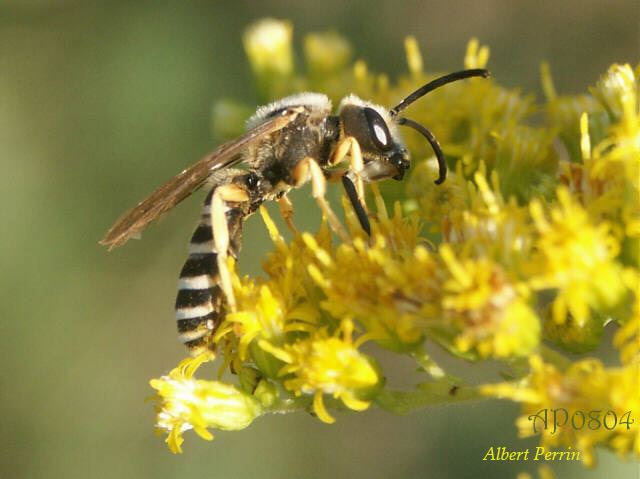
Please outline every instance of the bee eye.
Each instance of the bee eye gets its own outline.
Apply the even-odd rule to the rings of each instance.
[[[383,150],[390,149],[392,145],[391,136],[388,128],[383,118],[378,112],[371,108],[364,108],[364,113],[367,120],[372,140],[377,147]]]

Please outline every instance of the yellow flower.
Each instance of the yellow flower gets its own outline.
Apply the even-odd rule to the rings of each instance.
[[[304,40],[304,53],[307,64],[311,74],[326,75],[340,70],[346,67],[352,56],[352,49],[350,44],[341,36],[334,32],[328,32],[326,33],[316,33],[308,34]]]
[[[457,349],[464,353],[475,348],[481,356],[509,357],[527,355],[539,344],[540,326],[538,318],[528,305],[518,288],[508,280],[505,271],[498,265],[487,259],[474,260],[470,259],[458,260],[449,245],[443,245],[439,251],[449,273],[449,277],[445,279],[443,287],[442,306],[445,318],[453,327],[456,335],[454,343]]]
[[[256,22],[247,29],[243,37],[244,48],[257,80],[259,89],[265,100],[284,95],[288,87],[287,82],[293,73],[292,26],[290,22],[267,18]]]
[[[466,193],[466,181],[462,174],[462,164],[457,162],[456,171],[449,172],[446,182],[440,185],[435,185],[432,180],[437,177],[437,164],[434,158],[428,161],[419,161],[408,180],[406,188],[407,195],[416,202],[420,214],[428,223],[431,232],[441,232],[446,240],[457,241],[463,214],[468,204],[468,197]]]
[[[240,430],[261,414],[312,409],[324,422],[334,422],[328,408],[363,410],[374,400],[387,410],[397,412],[436,402],[473,398],[478,390],[460,385],[457,398],[448,384],[449,373],[434,363],[422,348],[428,338],[460,357],[514,360],[539,348],[542,316],[545,335],[569,350],[582,352],[599,344],[604,323],[612,320],[621,326],[614,339],[623,367],[606,369],[595,358],[576,362],[545,350],[546,358],[565,365],[562,371],[533,355],[529,377],[485,388],[485,393],[522,402],[524,414],[518,421],[521,432],[531,434],[531,418],[543,408],[611,412],[624,427],[625,411],[640,411],[640,282],[640,160],[640,113],[638,101],[638,72],[627,65],[613,65],[588,96],[559,96],[546,66],[542,73],[546,105],[535,105],[534,98],[502,87],[494,80],[470,79],[441,88],[411,106],[410,117],[430,128],[441,143],[450,171],[446,184],[434,186],[437,170],[432,149],[422,136],[411,130],[404,135],[414,163],[404,199],[393,182],[385,183],[386,200],[373,183],[369,212],[372,235],[364,233],[352,207],[344,197],[345,233],[335,242],[325,221],[316,233],[297,232],[286,242],[265,209],[260,210],[274,247],[263,262],[264,277],[239,277],[229,261],[237,308],[229,312],[214,337],[222,370],[230,369],[235,384],[194,378],[195,371],[215,356],[209,353],[185,360],[169,374],[150,382],[157,392],[158,425],[173,452],[180,452],[184,431],[190,429],[210,440],[209,428]],[[439,74],[427,70],[415,38],[404,41],[408,71],[397,79],[372,71],[363,60],[352,61],[350,43],[335,33],[309,34],[303,42],[307,72],[294,71],[291,23],[266,19],[248,29],[243,40],[263,101],[306,90],[324,92],[335,102],[351,92],[380,105],[392,105]],[[593,446],[604,445],[624,456],[640,454],[639,428],[565,428],[554,434],[541,432],[544,446],[570,445],[581,450],[585,461],[593,463]],[[383,391],[384,380],[374,359],[361,353],[358,347],[366,340],[408,357],[435,379],[409,391]],[[213,112],[219,134],[233,135],[248,114],[243,105],[221,102]],[[464,59],[465,68],[482,68],[488,63],[489,49],[472,39]],[[531,127],[530,115],[544,107],[547,121]]]
[[[334,258],[316,243],[310,235],[303,236],[310,250],[314,251],[319,262],[310,266],[310,272],[326,296],[326,300],[322,302],[322,308],[334,317],[352,317],[364,325],[370,337],[391,350],[404,350],[411,349],[423,340],[427,324],[439,317],[439,297],[440,287],[433,257],[423,245],[416,245],[417,229],[414,223],[405,221],[397,207],[394,218],[374,227],[373,235],[370,246],[360,237],[355,238],[352,244],[343,244],[335,251]]]
[[[187,377],[165,376],[150,381],[151,386],[156,390],[157,412],[156,427],[168,433],[166,441],[171,451],[175,453],[182,453],[181,445],[184,441],[182,434],[191,428],[203,439],[210,440],[214,438],[207,428],[215,428],[223,430],[237,430],[245,428],[262,412],[260,404],[256,399],[231,385],[216,381],[195,380]]]
[[[594,95],[602,102],[613,121],[609,129],[609,135],[593,148],[593,158],[588,166],[590,177],[604,184],[602,196],[613,197],[615,201],[610,201],[608,215],[615,220],[621,221],[624,234],[632,239],[626,245],[628,250],[624,256],[630,262],[637,265],[640,258],[640,160],[640,114],[638,73],[640,73],[640,67],[635,71],[628,65],[612,65],[593,90]]]
[[[549,109],[555,111],[553,121],[560,121],[561,137],[571,153],[571,161],[560,161],[559,179],[585,208],[595,222],[603,220],[616,224],[616,228],[612,233],[622,240],[624,236],[635,238],[640,237],[640,200],[640,161],[640,107],[637,102],[638,83],[637,76],[629,65],[613,65],[592,90],[595,98],[586,97],[579,104],[575,98],[569,113],[564,119],[556,113],[561,105],[572,103],[570,99],[562,100],[550,99]],[[628,250],[635,248],[637,252],[627,251],[622,254],[636,263],[638,258],[637,238],[634,243],[626,245]]]
[[[578,325],[583,325],[590,317],[590,309],[605,311],[618,303],[625,294],[625,288],[621,280],[622,268],[614,259],[618,254],[619,246],[606,224],[595,226],[591,224],[585,211],[576,202],[565,188],[558,188],[558,205],[552,207],[549,215],[545,215],[542,204],[538,201],[532,201],[530,209],[533,220],[540,236],[536,242],[534,255],[531,262],[531,276],[530,285],[535,289],[540,290],[554,288],[558,290],[557,295],[553,302],[552,313],[554,320],[559,323],[564,322],[570,313]]]
[[[270,254],[264,266],[265,271],[271,275],[271,281],[257,282],[249,278],[240,279],[231,264],[232,275],[237,305],[235,312],[227,314],[216,335],[216,341],[220,341],[232,334],[238,339],[238,358],[242,361],[247,360],[249,347],[256,338],[269,340],[279,345],[288,333],[304,331],[314,331],[318,316],[317,305],[313,305],[309,300],[309,288],[304,286],[313,284],[311,279],[304,280],[307,265],[313,256],[305,247],[303,242],[299,237],[289,245],[285,244],[276,227],[265,208],[261,208],[261,213],[276,247],[276,251]],[[254,357],[254,361],[260,362],[258,366],[264,373],[271,376],[274,372],[272,365],[261,362]],[[330,236],[325,226],[316,237],[324,244]]]
[[[606,445],[622,456],[630,454],[640,457],[640,429],[634,421],[640,404],[640,364],[634,364],[618,369],[607,369],[597,360],[593,359],[580,361],[573,364],[563,373],[554,366],[544,363],[540,357],[534,356],[530,359],[531,375],[520,383],[505,383],[486,386],[482,388],[484,394],[502,398],[507,398],[523,403],[523,414],[516,420],[521,436],[541,435],[541,444],[546,447],[570,446],[581,452],[581,459],[589,466],[594,465],[593,447],[598,444]]]
[[[314,252],[310,250],[301,235],[296,235],[290,243],[286,244],[266,208],[260,207],[260,213],[276,249],[269,253],[263,263],[263,270],[269,275],[270,283],[288,299],[290,304],[294,304],[301,299],[307,302],[313,302],[316,285],[308,273],[308,266],[314,263],[316,259]],[[323,222],[317,232],[313,236],[315,241],[326,251],[332,251],[331,232],[326,222]]]
[[[609,69],[605,75],[599,80],[592,92],[604,105],[611,116],[618,121],[622,121],[621,125],[628,131],[637,133],[640,126],[637,123],[640,118],[638,116],[638,87],[636,75],[629,64],[622,65],[614,64]]]
[[[247,281],[241,287],[242,295],[236,297],[242,299],[242,304],[235,313],[228,313],[216,336],[217,341],[233,331],[239,339],[239,349],[238,353],[241,360],[246,359],[248,346],[258,335],[271,338],[283,335],[287,328],[286,320],[287,312],[281,298],[276,298],[267,285],[256,286],[252,281]],[[245,306],[246,302],[250,307]]]
[[[274,71],[283,74],[288,74],[292,72],[293,66],[293,61],[291,40],[292,36],[292,26],[289,22],[270,19],[264,19],[255,23],[247,29],[243,38],[247,55],[255,73],[259,75],[269,71]]]
[[[485,257],[490,258],[507,268],[515,272],[519,271],[524,258],[530,254],[532,231],[526,209],[518,205],[513,197],[506,202],[501,192],[498,173],[494,170],[488,179],[482,162],[479,171],[474,174],[474,184],[469,183],[467,190],[468,206],[462,213],[461,218],[458,224],[452,224],[450,229],[445,232],[444,239],[450,243],[459,244],[458,248],[469,250],[476,257],[480,258]]]
[[[280,371],[280,375],[284,377],[284,387],[297,395],[313,395],[313,410],[323,422],[334,423],[334,418],[327,412],[323,399],[323,394],[331,394],[335,399],[339,399],[349,408],[358,412],[368,408],[370,402],[361,398],[379,383],[378,373],[369,359],[357,350],[358,342],[352,342],[353,325],[350,320],[343,320],[339,334],[331,336],[323,329],[316,331],[313,335],[278,348],[265,341],[260,342],[261,347],[275,356],[286,364]]]

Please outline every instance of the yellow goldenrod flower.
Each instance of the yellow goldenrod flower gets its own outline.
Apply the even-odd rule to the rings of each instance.
[[[516,420],[521,436],[541,435],[541,444],[546,447],[570,446],[580,451],[582,460],[588,465],[594,465],[593,446],[605,445],[624,457],[628,455],[640,456],[640,429],[635,422],[635,415],[640,405],[640,365],[636,363],[617,369],[607,369],[597,360],[585,360],[574,363],[564,372],[559,371],[556,367],[545,363],[537,355],[530,359],[531,373],[521,384],[507,383],[485,386],[482,391],[488,395],[523,402],[523,414]]]
[[[467,207],[466,183],[461,170],[462,164],[458,163],[455,173],[450,171],[446,182],[437,186],[433,183],[433,178],[437,176],[437,165],[435,158],[431,161],[419,161],[407,182],[406,189],[408,196],[417,200],[420,216],[426,220],[432,233],[440,232],[448,239],[455,241],[459,239],[457,235],[462,221],[462,217]]]
[[[292,26],[289,22],[270,19],[264,19],[256,23],[247,29],[243,39],[247,55],[256,75],[261,75],[267,72],[276,72],[282,74],[288,74],[292,72],[293,66],[293,61],[291,40],[292,36]]]
[[[313,33],[305,36],[304,43],[304,53],[307,64],[311,74],[324,75],[339,71],[346,67],[352,56],[352,49],[350,44],[341,36],[334,32],[326,33]]]
[[[467,205],[458,224],[452,223],[449,229],[444,231],[444,238],[447,242],[458,245],[458,249],[470,249],[477,258],[487,257],[516,272],[520,270],[522,261],[530,254],[532,245],[532,230],[526,209],[518,205],[514,198],[505,201],[502,194],[498,173],[494,170],[488,179],[482,162],[479,171],[474,174],[474,184],[469,183],[467,190]]]
[[[301,300],[314,303],[315,284],[308,274],[308,265],[315,263],[316,255],[308,247],[302,236],[297,235],[289,244],[285,243],[265,207],[261,208],[260,213],[276,249],[268,254],[266,259],[263,263],[263,269],[269,275],[271,282],[277,284],[276,289],[281,292],[291,305],[296,305]],[[327,224],[323,222],[318,231],[313,236],[315,242],[326,251],[332,251],[332,245],[331,232]]]
[[[638,122],[638,86],[634,71],[629,64],[622,65],[614,64],[591,91],[604,105],[614,120],[621,122],[621,125],[629,128],[629,130],[637,132],[639,125],[627,124],[627,122]]]
[[[254,338],[259,335],[271,338],[280,336],[285,333],[286,323],[285,316],[287,312],[281,299],[275,297],[267,285],[257,286],[248,280],[241,288],[242,296],[236,296],[251,305],[246,309],[243,305],[235,312],[227,314],[226,318],[217,335],[217,341],[232,331],[240,338],[239,345],[239,354],[241,361],[247,357],[247,348]]]
[[[454,344],[463,353],[475,348],[481,356],[509,357],[528,354],[538,345],[540,332],[539,320],[515,286],[509,282],[504,271],[496,264],[487,259],[473,260],[469,259],[459,260],[447,244],[441,247],[440,253],[449,273],[449,277],[445,281],[443,287],[442,305],[445,319],[452,324],[457,333]]]
[[[594,222],[605,221],[616,225],[612,233],[622,241],[624,237],[639,238],[640,210],[640,123],[640,107],[637,102],[638,81],[636,75],[628,65],[613,65],[592,90],[594,96],[570,97],[549,102],[550,119],[560,128],[560,136],[570,152],[571,162],[560,161],[559,179],[584,207]],[[632,243],[626,243],[622,260],[638,261],[637,239]],[[565,110],[569,114],[561,115],[563,105],[573,105]]]
[[[255,418],[261,414],[261,406],[257,400],[233,386],[216,381],[208,381],[165,376],[150,381],[151,386],[157,391],[157,427],[168,434],[166,441],[172,452],[177,453],[182,452],[181,445],[184,441],[182,433],[192,428],[202,438],[208,440],[214,439],[208,428],[215,428],[223,430],[238,430],[247,427]]]
[[[558,188],[558,205],[552,208],[549,215],[545,215],[542,205],[539,201],[532,201],[531,206],[531,216],[540,235],[534,247],[536,252],[533,257],[531,265],[532,271],[531,286],[538,290],[556,288],[558,292],[553,304],[553,319],[562,324],[570,313],[578,324],[583,326],[590,317],[590,310],[605,311],[617,304],[626,292],[621,280],[622,268],[614,259],[618,253],[620,247],[605,223],[595,227],[591,224],[585,211],[571,197],[566,189]]]
[[[238,339],[238,359],[242,361],[247,359],[249,346],[256,338],[265,339],[279,345],[287,334],[294,332],[313,331],[319,314],[316,307],[308,301],[309,288],[304,286],[312,283],[310,278],[305,282],[306,269],[313,255],[305,247],[303,241],[299,238],[290,245],[285,244],[275,226],[266,209],[262,208],[261,213],[276,247],[276,251],[270,255],[263,268],[271,275],[272,280],[264,285],[247,278],[240,279],[235,273],[234,266],[230,264],[237,304],[236,311],[228,314],[216,334],[216,341],[220,341],[232,334]],[[273,375],[275,365],[262,363],[258,365],[265,374]],[[330,236],[325,226],[316,237],[324,244]]]
[[[250,26],[245,32],[243,39],[245,51],[257,80],[258,87],[265,100],[270,99],[277,95],[282,96],[287,88],[286,83],[293,73],[292,26],[290,22],[272,19],[263,19]]]
[[[341,244],[332,257],[307,234],[303,237],[318,259],[318,263],[310,266],[310,272],[326,296],[326,300],[322,302],[322,308],[335,317],[352,317],[363,324],[371,338],[388,348],[395,350],[410,349],[422,341],[428,324],[439,317],[439,301],[440,287],[434,259],[425,247],[416,243],[418,229],[415,223],[402,217],[400,209],[396,208],[394,218],[380,224],[387,234],[374,230],[371,246],[367,245],[361,237],[355,238],[352,244]]]
[[[608,130],[608,135],[593,148],[593,159],[588,165],[590,178],[603,184],[602,193],[596,199],[596,204],[607,202],[600,207],[601,215],[621,223],[620,237],[625,235],[629,238],[622,259],[637,266],[640,255],[640,115],[639,91],[640,85],[638,79],[640,68],[635,71],[628,65],[612,65],[607,72],[592,91],[606,109],[612,122]]]
[[[327,334],[326,329],[320,329],[311,336],[285,345],[281,348],[276,347],[266,341],[261,341],[260,346],[287,364],[280,370],[280,375],[284,377],[284,387],[298,396],[304,394],[313,396],[313,410],[323,422],[333,423],[335,419],[327,412],[322,395],[328,394],[341,401],[350,409],[360,411],[368,408],[370,402],[361,398],[372,390],[379,382],[378,374],[368,358],[357,350],[357,344],[352,341],[353,326],[350,320],[343,320],[340,334],[331,336]]]
[[[178,366],[171,371],[168,376],[175,379],[189,379],[193,377],[196,372],[203,364],[215,360],[215,354],[208,350],[194,357],[189,357],[181,361]]]
[[[157,423],[172,451],[180,452],[184,431],[192,429],[203,438],[212,439],[209,428],[233,430],[245,427],[261,414],[311,409],[323,422],[335,421],[328,409],[365,410],[372,402],[392,412],[476,397],[479,389],[466,386],[428,356],[423,342],[433,340],[452,354],[471,359],[496,358],[511,366],[516,380],[483,388],[485,393],[523,403],[523,416],[517,421],[522,434],[532,434],[531,421],[542,409],[609,413],[599,422],[617,420],[618,428],[563,428],[554,433],[538,429],[544,446],[565,446],[582,451],[585,462],[592,465],[594,446],[608,447],[622,456],[640,456],[639,427],[626,428],[625,413],[640,411],[640,107],[638,103],[638,68],[613,64],[590,94],[563,96],[553,84],[549,66],[542,65],[542,80],[546,101],[537,105],[533,96],[499,86],[496,80],[470,79],[449,85],[412,104],[410,117],[429,128],[439,140],[450,168],[446,183],[434,186],[438,168],[429,142],[412,130],[401,132],[414,162],[404,195],[394,182],[385,183],[383,196],[375,184],[367,185],[371,236],[364,232],[349,201],[343,197],[345,231],[336,240],[325,220],[315,233],[293,229],[293,240],[285,240],[264,207],[259,210],[274,247],[263,262],[264,277],[239,276],[231,259],[228,265],[237,306],[220,323],[213,340],[218,350],[182,361],[172,372],[150,383],[157,392]],[[335,104],[350,92],[387,107],[439,75],[426,69],[415,38],[404,41],[408,71],[398,76],[376,73],[361,58],[353,62],[351,44],[335,33],[308,34],[303,42],[307,72],[294,71],[290,23],[267,19],[248,28],[243,40],[263,101],[306,90],[326,93]],[[389,391],[374,359],[358,350],[368,340],[414,362],[430,379],[409,391]],[[573,361],[540,345],[540,332],[566,350],[583,353],[601,344],[606,323],[620,325],[613,339],[623,366],[607,369],[595,358]],[[213,111],[219,134],[233,135],[253,107],[221,101]],[[224,381],[195,379],[201,365],[216,358],[234,374]],[[471,39],[463,62],[467,68],[485,68],[490,50]],[[522,356],[531,355],[529,372],[523,370]],[[543,121],[530,122],[537,111],[546,111]],[[543,468],[540,477],[552,477]]]

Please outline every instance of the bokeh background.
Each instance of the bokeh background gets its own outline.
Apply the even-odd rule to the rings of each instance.
[[[585,91],[612,62],[638,62],[640,3],[636,0],[342,1],[338,0],[176,1],[2,0],[0,4],[0,368],[0,477],[5,478],[300,477],[514,478],[519,471],[534,471],[536,463],[482,463],[481,458],[489,446],[534,447],[535,441],[518,440],[512,423],[518,407],[497,401],[432,408],[401,418],[374,409],[361,414],[339,414],[337,423],[330,427],[305,414],[260,418],[247,431],[217,434],[212,444],[188,434],[183,456],[172,456],[153,432],[153,409],[145,400],[151,393],[147,380],[172,368],[186,353],[176,339],[173,305],[177,273],[185,258],[187,242],[198,215],[202,193],[191,198],[137,241],[109,254],[96,243],[117,215],[214,146],[210,122],[212,102],[225,97],[255,104],[255,92],[240,40],[243,27],[264,15],[293,20],[297,44],[306,32],[333,29],[345,35],[374,71],[405,72],[402,40],[408,33],[418,37],[428,70],[448,71],[461,68],[466,42],[474,35],[493,49],[489,66],[500,82],[540,96],[539,63],[548,59],[560,94]],[[600,467],[590,472],[578,464],[553,464],[559,478],[640,478],[638,463],[619,463],[611,454],[599,452]],[[258,275],[261,257],[270,246],[260,219],[254,216],[247,225],[241,271]],[[314,228],[319,221],[306,189],[295,195],[298,225]],[[389,370],[400,371],[407,365],[393,363]]]

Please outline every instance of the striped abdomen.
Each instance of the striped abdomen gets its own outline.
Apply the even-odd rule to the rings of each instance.
[[[210,212],[213,189],[205,199],[199,223],[190,240],[189,255],[180,273],[177,298],[175,304],[177,324],[180,340],[191,350],[192,354],[197,354],[207,348],[213,349],[212,336],[224,317],[226,306],[226,298],[220,286],[217,259],[218,255],[214,243]],[[235,258],[239,247],[242,224],[247,215],[246,206],[226,203],[226,216],[230,239],[229,255]]]

